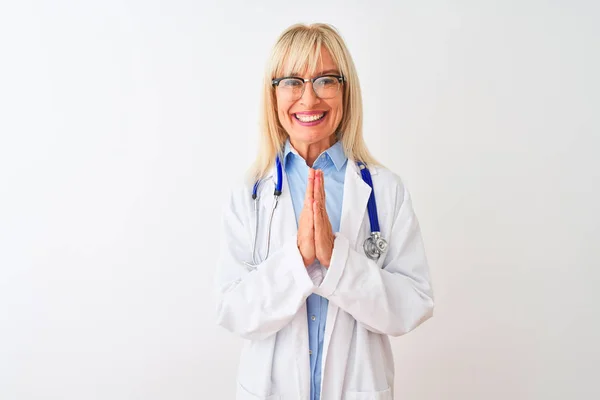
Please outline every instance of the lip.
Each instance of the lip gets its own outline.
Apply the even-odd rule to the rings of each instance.
[[[302,112],[292,113],[292,118],[295,122],[301,126],[308,127],[315,126],[320,124],[326,119],[328,115],[328,111],[305,111],[307,112]],[[296,118],[296,115],[309,116],[313,115],[317,115],[320,114],[324,114],[323,117],[315,121],[307,122],[303,122]]]

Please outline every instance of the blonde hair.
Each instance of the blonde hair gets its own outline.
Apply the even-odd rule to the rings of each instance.
[[[260,141],[258,155],[250,171],[250,179],[255,180],[261,179],[269,173],[275,162],[275,158],[282,153],[288,135],[278,120],[276,96],[272,83],[273,78],[308,69],[311,73],[316,71],[322,46],[327,49],[340,72],[345,78],[343,89],[343,116],[336,132],[346,155],[351,160],[363,162],[368,165],[375,165],[379,164],[369,152],[363,138],[362,125],[363,118],[362,99],[359,81],[353,60],[339,32],[331,24],[317,23],[312,25],[298,24],[292,25],[280,35],[273,48],[265,70],[262,95]],[[284,71],[284,67],[290,69]]]

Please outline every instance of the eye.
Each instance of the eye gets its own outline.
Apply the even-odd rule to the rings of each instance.
[[[287,78],[280,81],[279,86],[283,88],[288,88],[292,89],[299,88],[303,86],[303,82],[301,80],[292,78]]]
[[[324,88],[328,88],[337,86],[338,82],[337,78],[331,77],[319,77],[315,82],[316,85]]]

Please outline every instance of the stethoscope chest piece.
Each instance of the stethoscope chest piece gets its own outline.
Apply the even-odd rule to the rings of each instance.
[[[365,253],[367,257],[373,260],[378,260],[383,253],[387,250],[388,245],[386,241],[382,238],[379,232],[372,232],[370,236],[366,239],[363,246]]]

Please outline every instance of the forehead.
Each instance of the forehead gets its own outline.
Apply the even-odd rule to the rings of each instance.
[[[283,62],[279,73],[285,75],[292,75],[305,77],[309,77],[317,73],[325,71],[339,71],[338,65],[335,62],[329,51],[324,45],[318,50],[314,49],[311,53],[289,51]]]

